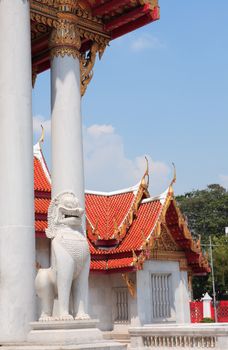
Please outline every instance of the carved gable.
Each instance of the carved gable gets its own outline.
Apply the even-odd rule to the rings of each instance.
[[[155,240],[153,249],[151,250],[158,251],[181,251],[181,248],[179,247],[178,246],[168,231],[168,230],[165,225],[162,225],[161,230],[161,232],[158,238]]]

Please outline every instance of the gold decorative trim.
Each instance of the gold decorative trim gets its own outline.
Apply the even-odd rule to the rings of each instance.
[[[174,163],[172,163],[174,171],[173,178],[171,182],[170,187],[172,187],[174,183],[176,183],[177,176],[176,175],[176,168]]]
[[[80,58],[80,53],[81,41],[79,33],[77,29],[76,25],[69,22],[64,19],[59,19],[56,29],[53,29],[51,35],[50,40],[51,58],[60,56],[63,57],[66,55],[75,57]]]
[[[206,256],[203,256],[200,242],[200,238],[198,241],[194,241],[188,228],[187,223],[178,206],[173,196],[173,189],[171,185],[170,185],[165,203],[164,203],[162,211],[158,220],[153,230],[148,238],[143,237],[143,239],[142,250],[138,257],[133,251],[133,265],[139,270],[143,268],[143,264],[146,259],[160,259],[169,260],[170,255],[171,253],[172,261],[179,261],[181,271],[188,271],[189,267],[187,261],[184,251],[180,248],[179,248],[174,240],[166,222],[166,214],[171,202],[172,201],[178,217],[178,225],[183,234],[186,239],[190,241],[190,250],[195,253],[199,253],[199,259],[198,263],[200,267],[208,268],[209,264]],[[170,250],[169,244],[167,239],[163,239],[162,234],[163,230],[165,230],[173,242],[176,246],[176,251]],[[183,258],[178,257],[180,253],[183,254]]]
[[[101,59],[102,56],[105,49],[105,46],[100,46],[95,42],[94,42],[91,47],[91,48],[88,52],[81,54],[80,60],[81,78],[81,97],[85,94],[87,87],[91,80],[93,76],[93,69],[95,62],[97,53],[99,52],[99,58]]]
[[[133,298],[136,298],[136,283],[131,279],[130,279],[128,274],[122,274],[122,277],[126,284],[128,288],[128,290],[130,294]]]
[[[64,47],[60,47],[58,48],[53,48],[51,51],[51,59],[53,59],[55,57],[62,56],[60,57],[69,56],[73,56],[71,57],[80,59],[80,55],[74,48]]]
[[[46,25],[51,28],[52,28],[56,27],[58,22],[57,19],[57,18],[48,17],[48,16],[38,13],[34,12],[30,12],[30,18],[31,20],[36,22],[39,23]]]
[[[131,225],[138,210],[138,208],[144,194],[147,198],[148,197],[150,196],[148,191],[149,179],[149,174],[148,165],[144,174],[142,178],[136,194],[131,205],[131,207],[123,221],[119,227],[118,225],[115,218],[114,217],[113,224],[113,231],[114,231],[113,235],[110,239],[115,239],[120,242],[124,237],[127,231]],[[88,234],[92,240],[99,239],[100,239],[100,236],[97,228],[98,226],[98,220],[94,228],[91,222],[87,219],[87,220],[89,224]]]
[[[40,23],[44,24],[52,28],[56,28],[58,22],[58,18],[60,18],[62,13],[68,16],[74,16],[74,23],[77,24],[78,28],[80,31],[80,36],[85,38],[91,35],[93,37],[97,36],[103,39],[99,40],[96,38],[88,38],[107,45],[110,40],[110,33],[104,30],[104,26],[102,20],[98,17],[93,17],[89,11],[80,7],[80,2],[77,7],[78,8],[68,11],[63,11],[63,7],[59,8],[59,3],[56,4],[56,0],[31,0],[31,6],[30,14],[31,20]]]
[[[133,266],[137,268],[137,270],[141,270],[143,269],[143,265],[146,259],[146,256],[145,255],[141,253],[137,256],[134,250],[132,250],[133,258],[133,263],[132,261]]]
[[[78,0],[55,0],[54,2],[54,6],[58,8],[58,11],[65,12],[75,13],[77,11],[78,5]]]
[[[37,67],[32,67],[32,88],[36,87],[35,86],[35,84],[37,76]]]
[[[147,198],[148,197],[150,196],[148,191],[149,181],[149,172],[148,161],[146,157],[145,156],[146,162],[146,170],[142,178],[137,192],[135,196],[134,200],[128,213],[124,220],[118,228],[115,226],[117,226],[115,221],[114,224],[114,236],[117,240],[121,240],[125,235],[128,229],[131,225],[138,210],[140,203],[144,194]]]
[[[147,260],[153,260],[170,261],[174,261],[179,263],[180,272],[181,271],[189,271],[189,268],[185,254],[183,251],[161,251],[157,250],[159,251],[153,251],[148,255],[146,255],[144,251],[138,256],[136,255],[134,251],[133,252],[133,266],[138,270],[142,270],[143,268],[144,262]]]

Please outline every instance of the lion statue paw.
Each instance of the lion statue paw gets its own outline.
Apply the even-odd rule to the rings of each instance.
[[[81,314],[77,314],[75,318],[75,320],[89,320],[90,318],[90,316],[88,314],[84,313],[79,313]]]
[[[49,322],[55,320],[55,318],[44,313],[42,313],[39,319],[39,322]]]
[[[64,314],[66,315],[62,315],[60,316],[55,318],[56,321],[73,321],[74,320],[73,316],[69,314]]]

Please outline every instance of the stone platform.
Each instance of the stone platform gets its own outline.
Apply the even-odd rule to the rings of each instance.
[[[27,343],[21,344],[13,344],[5,345],[1,346],[1,350],[94,350],[126,350],[128,346],[121,344],[119,344],[115,342],[110,342],[104,341],[99,343],[93,344],[70,345],[36,345]]]
[[[31,330],[28,336],[28,341],[31,343],[40,344],[44,344],[55,345],[53,344],[69,345],[74,344],[72,345],[88,344],[104,340],[103,339],[102,333],[97,327],[98,320],[89,319],[91,320],[59,321],[39,322],[35,322],[31,323]]]
[[[129,330],[131,341],[130,350],[142,350],[146,349],[161,350],[192,350],[196,349],[201,350],[207,349],[216,350],[228,350],[228,323],[212,323],[178,324],[161,324],[155,324],[145,325],[142,327],[130,327]]]
[[[94,349],[101,350],[127,350],[127,345],[112,341],[105,340],[101,331],[97,327],[98,320],[88,320],[60,321],[38,322],[31,323],[31,330],[28,336],[28,342],[17,344],[2,344],[1,350],[90,350]]]

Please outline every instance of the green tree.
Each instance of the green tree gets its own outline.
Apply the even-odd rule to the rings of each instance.
[[[187,218],[189,226],[193,235],[196,236],[201,235],[204,242],[208,242],[208,237],[211,235],[220,237],[224,234],[224,230],[227,225],[228,227],[228,191],[221,186],[217,184],[213,184],[202,190],[194,190],[185,194],[185,195],[175,197],[182,211]]]
[[[214,246],[213,249],[213,255],[215,282],[218,299],[224,299],[224,298],[228,299],[228,238],[223,236],[224,237],[213,237],[213,241],[212,242]],[[211,281],[211,276],[209,276],[209,281]]]
[[[219,185],[217,184],[210,184],[206,189],[200,190],[194,190],[176,198],[178,203],[188,222],[188,225],[194,237],[201,236],[201,240],[202,244],[208,244],[210,235],[212,236],[213,250],[213,256],[216,291],[217,297],[224,299],[228,294],[228,238],[225,237],[225,227],[228,226],[228,191]],[[194,298],[200,298],[205,291],[208,291],[212,296],[212,287],[211,274],[204,276],[194,277],[193,282],[193,290]],[[209,249],[206,245],[203,250],[209,253]]]

